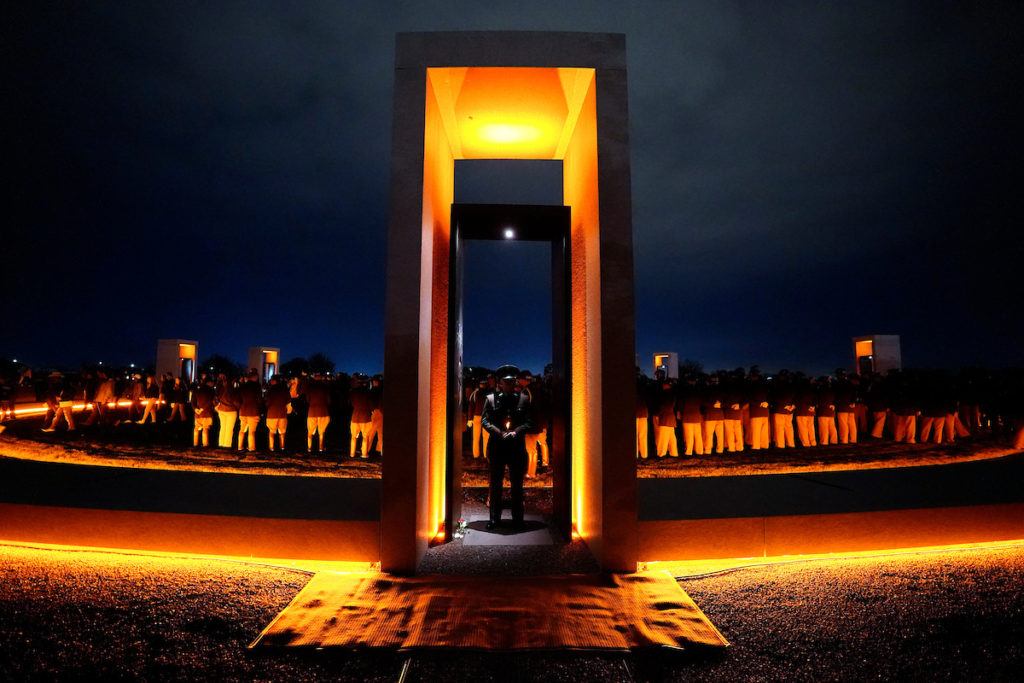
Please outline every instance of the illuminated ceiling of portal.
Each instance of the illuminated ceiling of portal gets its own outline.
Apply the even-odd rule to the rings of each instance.
[[[457,67],[427,69],[453,157],[457,159],[560,159],[564,157],[587,92],[594,77],[594,69],[580,68]]]

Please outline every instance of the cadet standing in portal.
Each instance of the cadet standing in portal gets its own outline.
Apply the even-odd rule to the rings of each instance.
[[[513,524],[521,528],[524,517],[523,482],[527,467],[527,454],[524,437],[533,427],[530,415],[529,397],[525,392],[515,392],[518,370],[515,366],[508,365],[500,367],[496,374],[500,378],[496,392],[486,397],[481,418],[482,427],[490,435],[486,454],[489,461],[490,482],[490,517],[486,528],[491,531],[500,523],[502,508],[503,481],[506,465],[508,469],[511,489],[511,504]]]

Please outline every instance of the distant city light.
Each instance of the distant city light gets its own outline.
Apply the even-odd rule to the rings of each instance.
[[[18,361],[15,357],[12,361],[13,363],[17,363]]]
[[[130,367],[133,368],[135,367],[135,364],[134,363],[130,363]]]
[[[515,237],[515,233],[513,229],[511,228],[505,228],[503,233],[505,238],[508,239],[512,239]]]

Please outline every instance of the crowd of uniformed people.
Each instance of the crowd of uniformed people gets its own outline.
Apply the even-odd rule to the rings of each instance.
[[[312,373],[289,378],[276,374],[264,383],[256,369],[236,376],[223,373],[202,372],[194,382],[167,374],[118,373],[97,369],[74,374],[51,372],[40,378],[34,377],[31,369],[21,369],[17,375],[0,378],[0,420],[12,420],[22,412],[18,407],[45,404],[42,431],[51,432],[61,429],[76,431],[80,426],[173,423],[191,423],[193,447],[210,447],[212,433],[218,447],[253,452],[265,446],[269,452],[284,451],[287,433],[305,432],[305,451],[324,453],[327,449],[326,433],[335,432],[331,441],[352,457],[368,458],[372,453],[383,453],[383,379],[381,375]],[[290,450],[301,451],[301,441],[293,438]]]
[[[652,379],[638,373],[636,417],[636,457],[646,460],[652,452],[658,457],[699,456],[774,448],[815,447],[884,439],[911,444],[927,442],[942,444],[984,433],[1010,436],[1016,447],[1024,448],[1024,375],[1019,371],[964,371],[954,374],[938,371],[892,371],[885,374],[850,374],[840,369],[830,376],[810,377],[802,373],[783,370],[773,375],[763,375],[756,367],[711,373],[685,372],[677,380],[660,368]]]
[[[812,377],[784,370],[770,376],[754,368],[709,373],[685,372],[676,380],[662,368],[651,379],[637,371],[636,457],[693,456],[775,448],[814,447],[874,440],[941,444],[980,434],[1005,435],[1019,448],[1024,448],[1024,371],[892,371],[885,374],[852,374],[839,369],[831,376]],[[288,433],[292,451],[325,452],[330,431],[332,449],[364,457],[383,451],[383,376],[313,373],[290,377],[274,376],[264,383],[255,370],[236,376],[203,372],[193,383],[171,376],[91,369],[77,374],[48,373],[38,378],[26,367],[18,372],[0,376],[0,422],[13,419],[17,406],[45,401],[44,431],[83,426],[191,422],[193,446],[209,446],[212,436],[221,448],[284,450]],[[532,420],[526,443],[529,461],[526,476],[532,477],[549,465],[549,439],[552,415],[550,374],[540,376],[521,370],[515,389],[528,395]],[[496,391],[497,379],[486,370],[469,369],[465,378],[463,407],[468,456],[486,458],[489,435],[481,422],[486,397]]]

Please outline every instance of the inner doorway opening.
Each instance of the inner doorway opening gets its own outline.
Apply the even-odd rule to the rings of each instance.
[[[466,545],[532,545],[556,543],[571,540],[571,501],[568,416],[569,260],[569,207],[548,205],[456,204],[452,205],[449,304],[449,436],[446,475],[446,538],[466,532]],[[490,464],[478,414],[484,397],[495,389],[489,373],[507,362],[538,375],[536,381],[521,380],[520,391],[530,394],[534,427],[527,438],[529,473],[524,494],[526,521],[519,529],[510,525],[511,509],[503,512],[504,523],[496,529],[486,530]],[[503,499],[510,505],[510,473],[506,473]],[[547,325],[539,318],[548,316]]]

